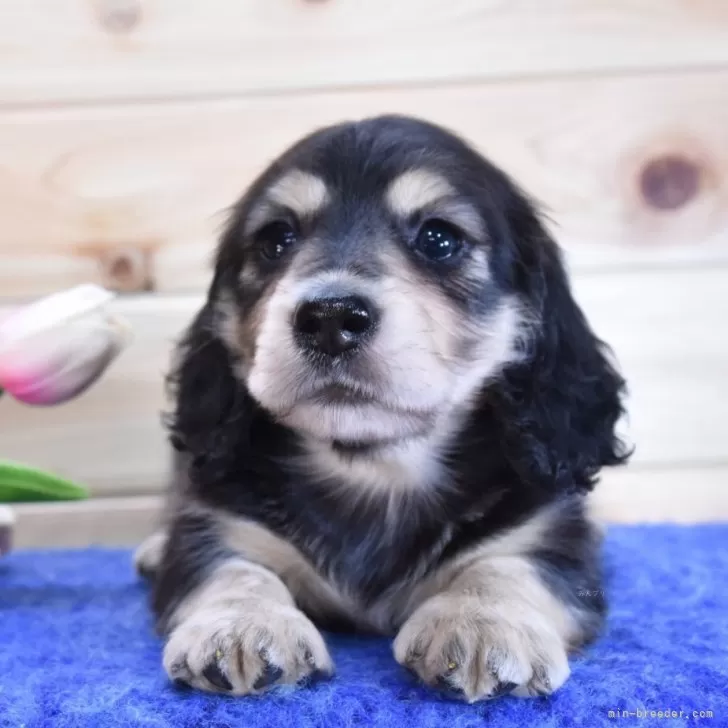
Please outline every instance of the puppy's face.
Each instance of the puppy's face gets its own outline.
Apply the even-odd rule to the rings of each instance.
[[[239,206],[218,255],[217,306],[223,337],[237,358],[237,370],[254,398],[281,422],[315,439],[349,445],[391,443],[429,434],[467,405],[475,393],[514,356],[522,323],[517,301],[500,278],[494,261],[503,226],[498,189],[504,178],[473,151],[441,129],[412,120],[384,118],[322,130],[303,140],[280,158],[255,184]]]

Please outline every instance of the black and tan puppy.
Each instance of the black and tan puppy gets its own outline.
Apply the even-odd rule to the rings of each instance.
[[[154,609],[167,640],[163,661],[169,676],[203,689],[245,694],[334,669],[319,628],[344,627],[394,636],[394,656],[428,683],[460,691],[469,702],[500,694],[539,695],[557,690],[569,675],[568,655],[597,634],[604,616],[598,534],[586,518],[584,500],[601,467],[623,462],[627,456],[613,429],[622,411],[623,383],[572,297],[560,256],[529,201],[506,176],[451,133],[414,119],[388,116],[321,129],[293,146],[257,180],[235,209],[221,242],[207,300],[183,339],[172,381],[176,405],[170,423],[176,462],[167,523],[138,553],[138,564],[153,577]]]

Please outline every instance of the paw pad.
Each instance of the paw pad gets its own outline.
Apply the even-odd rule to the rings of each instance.
[[[213,686],[222,691],[228,692],[232,690],[233,686],[229,679],[225,675],[217,662],[212,662],[205,667],[202,673],[203,677],[209,681]],[[220,651],[216,651],[216,657]]]
[[[268,658],[265,652],[260,653],[261,660],[264,665],[263,669],[253,686],[255,690],[262,690],[275,684],[283,675],[283,670],[278,666],[271,663]]]

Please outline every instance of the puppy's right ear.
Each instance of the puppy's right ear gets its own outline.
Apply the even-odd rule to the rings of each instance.
[[[176,362],[167,381],[174,408],[167,418],[171,443],[176,450],[187,455],[190,461],[190,478],[200,484],[210,485],[226,479],[234,470],[236,456],[240,454],[248,441],[255,405],[244,384],[234,375],[231,355],[217,332],[216,314],[211,297],[190,325],[176,349]]]

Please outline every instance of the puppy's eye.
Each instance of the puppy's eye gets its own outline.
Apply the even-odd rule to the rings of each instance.
[[[414,243],[415,250],[429,260],[436,262],[445,261],[455,256],[461,249],[463,245],[462,236],[456,228],[444,221],[435,219],[424,222],[418,233]]]
[[[287,223],[279,221],[268,224],[257,233],[256,238],[257,243],[262,256],[269,260],[275,260],[281,258],[297,240],[297,234],[295,229]]]

